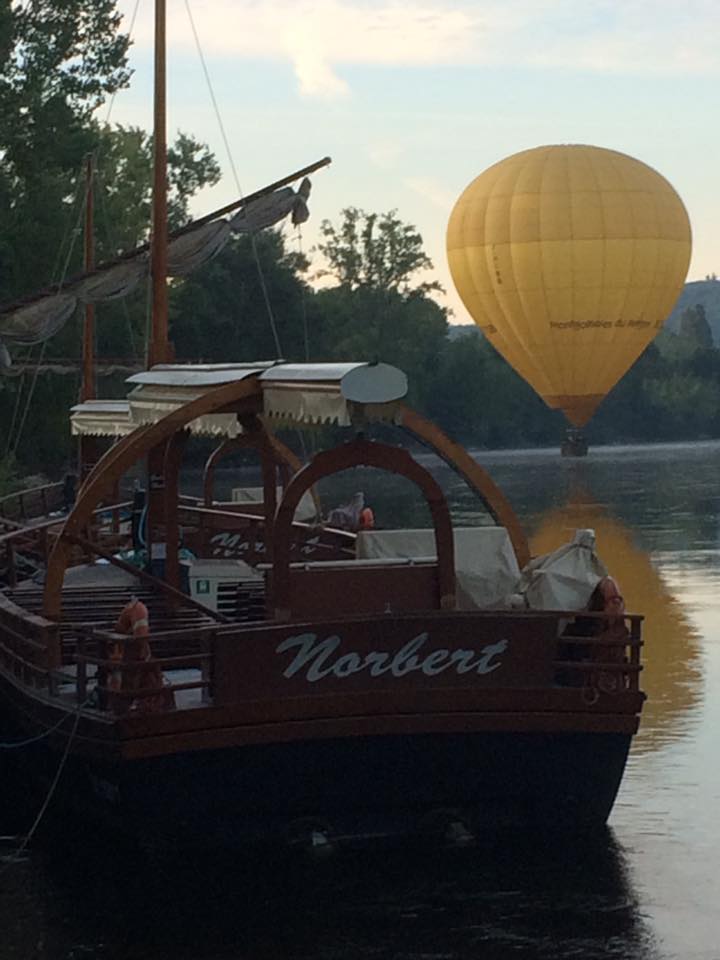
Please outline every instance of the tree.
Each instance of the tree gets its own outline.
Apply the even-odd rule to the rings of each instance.
[[[210,262],[194,273],[173,284],[171,289],[170,310],[171,335],[178,357],[209,361],[232,360],[242,361],[275,359],[279,351],[285,359],[300,361],[305,359],[306,306],[313,293],[299,275],[306,262],[285,249],[282,234],[273,230],[264,230],[252,240],[248,235],[235,238]],[[278,352],[273,325],[280,345]]]
[[[97,259],[111,257],[147,239],[150,220],[152,138],[140,130],[98,125],[93,114],[103,100],[129,82],[127,63],[128,38],[120,32],[120,17],[114,0],[0,0],[0,287],[0,302],[6,302],[58,281],[82,268],[82,245],[79,228],[83,214],[84,191],[83,168],[86,155],[97,154],[101,185],[96,191]],[[70,455],[66,410],[77,397],[77,379],[44,374],[17,406],[23,416],[27,395],[33,394],[17,459],[26,467],[53,469]],[[178,226],[187,219],[189,199],[198,188],[217,179],[219,170],[209,150],[182,133],[168,151],[171,225]],[[146,298],[144,290],[134,298],[98,307],[98,341],[101,353],[136,355],[144,337]],[[46,356],[78,356],[80,348],[79,314],[48,344]],[[7,438],[22,377],[1,384],[0,436]]]
[[[683,310],[680,321],[680,335],[686,338],[692,345],[694,349],[707,349],[713,346],[712,332],[708,322],[703,304],[698,303],[694,306]]]
[[[317,247],[329,264],[329,268],[322,269],[318,274],[333,276],[340,285],[352,289],[367,288],[398,293],[403,296],[442,290],[438,282],[414,283],[415,273],[432,268],[432,262],[422,249],[422,237],[414,227],[401,221],[394,210],[383,214],[369,214],[355,207],[349,207],[342,210],[340,226],[336,227],[328,220],[323,220],[320,229],[324,240]]]
[[[113,0],[28,0],[22,4],[0,0],[0,223],[0,301],[9,300],[61,275],[63,267],[63,242],[76,226],[73,200],[75,181],[83,157],[94,148],[98,136],[91,115],[103,99],[129,82],[127,63],[128,38],[119,32],[120,18]]]
[[[414,227],[401,221],[394,211],[383,214],[369,214],[355,207],[342,210],[340,224],[336,227],[326,220],[320,225],[324,240],[317,246],[328,265],[319,274],[335,277],[336,286],[318,291],[313,301],[309,324],[313,355],[323,359],[352,360],[382,360],[399,366],[410,376],[410,400],[422,408],[432,389],[432,381],[447,332],[447,311],[428,296],[430,292],[442,289],[437,282],[419,282],[416,275],[433,266],[423,249],[421,236]]]

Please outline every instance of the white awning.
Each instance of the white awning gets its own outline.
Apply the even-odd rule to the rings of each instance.
[[[407,377],[399,368],[380,363],[343,363],[293,364],[280,361],[230,364],[164,364],[131,376],[127,382],[136,385],[129,395],[130,420],[137,425],[152,423],[219,386],[256,376],[263,388],[263,413],[266,417],[300,425],[334,423],[343,426],[373,420],[396,421],[397,403],[407,393]],[[233,437],[243,433],[235,415],[222,413],[200,418],[189,427],[192,433]]]
[[[128,382],[136,385],[129,395],[130,417],[137,425],[157,422],[165,416],[222,385],[247,379],[262,372],[271,366],[272,361],[249,364],[161,364],[128,378]],[[217,413],[196,419],[188,427],[191,433],[198,435],[234,438],[243,433],[235,413]]]
[[[136,425],[131,422],[129,415],[129,405],[127,400],[90,400],[71,407],[71,433],[74,436],[122,437],[133,431]]]
[[[185,387],[174,387],[140,384],[129,395],[130,418],[135,426],[152,424],[157,422],[168,414],[184,406],[203,395],[206,391]],[[205,416],[192,421],[187,428],[195,435],[235,437],[243,433],[235,413],[224,413]]]
[[[397,403],[407,393],[407,377],[401,370],[388,364],[378,363],[345,363],[341,364],[278,364],[262,373],[259,378],[263,385],[263,409],[267,417],[305,425],[330,423],[345,426],[361,421],[376,420],[396,421]]]

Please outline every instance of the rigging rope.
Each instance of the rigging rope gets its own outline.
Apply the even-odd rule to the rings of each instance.
[[[194,39],[223,142],[238,193],[242,200],[244,195],[240,183],[236,167],[220,112],[192,13],[189,0],[185,0],[185,5]],[[269,295],[257,247],[255,233],[251,231],[249,235],[252,249],[258,272],[260,284],[276,350],[276,358],[281,360],[282,350],[276,322]]]
[[[132,37],[139,8],[140,0],[136,0],[132,14],[127,34],[129,42],[132,43]],[[117,89],[112,94],[108,105],[108,109],[105,121],[106,124],[109,124],[110,118],[114,105],[117,94]]]
[[[72,203],[72,207],[78,207],[75,225],[68,230],[64,239],[59,248],[56,264],[52,271],[54,276],[61,257],[63,246],[67,241],[67,252],[60,276],[58,280],[58,291],[60,291],[66,278],[76,239],[80,233],[85,204],[78,202],[81,195],[80,185],[83,179],[81,175],[77,177],[75,193]],[[11,453],[15,454],[21,441],[30,406],[33,398],[42,362],[44,358],[46,348],[49,341],[43,340],[37,363],[27,396],[22,416],[14,440],[10,437],[8,445]],[[87,202],[87,195],[88,185],[86,185],[85,194],[85,202]]]
[[[86,704],[77,705],[74,724],[66,743],[59,765],[44,801],[30,829],[21,843],[12,854],[4,859],[6,864],[4,868],[0,871],[0,875],[4,874],[23,853],[36,833],[55,793],[67,761],[68,756],[78,728],[82,709]],[[63,720],[67,719],[66,715]]]
[[[24,369],[23,369],[15,401],[12,419],[8,433],[5,454],[6,457],[10,455],[13,436],[17,420],[17,416],[19,412],[22,394],[25,383]],[[32,354],[32,347],[30,347],[27,356],[28,360]]]
[[[97,195],[99,200],[98,206],[100,207],[102,215],[104,230],[109,245],[113,250],[117,249],[117,244],[114,243],[113,233],[111,227],[111,221],[107,210],[105,192],[103,188],[106,185],[99,167],[99,156],[96,156],[96,177],[98,185]],[[132,358],[139,356],[139,351],[136,336],[132,326],[126,298],[121,296],[120,304],[127,329]]]

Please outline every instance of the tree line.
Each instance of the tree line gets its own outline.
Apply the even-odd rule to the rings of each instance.
[[[169,286],[171,336],[178,360],[235,361],[282,358],[295,361],[380,360],[400,366],[410,377],[410,403],[469,447],[557,446],[565,430],[562,415],[549,410],[474,327],[458,331],[435,298],[439,286],[425,279],[432,266],[417,230],[394,211],[376,214],[348,206],[334,222],[323,221],[315,249],[302,254],[291,233],[275,230],[233,239],[211,262]],[[87,154],[94,155],[98,172],[97,259],[108,259],[147,240],[150,215],[152,137],[145,131],[98,121],[98,106],[129,82],[127,46],[113,0],[36,0],[22,5],[0,0],[0,225],[0,302],[7,302],[81,269],[83,247],[79,233],[84,195],[82,172]],[[720,436],[720,358],[701,305],[686,308],[678,329],[662,332],[602,404],[586,432],[590,443],[702,439]],[[0,485],[16,472],[59,474],[73,462],[67,410],[78,399],[78,376],[31,372],[41,348],[15,352],[16,373],[29,363],[26,373],[0,379]],[[97,308],[97,350],[100,357],[143,362],[148,317],[145,291]],[[169,152],[170,215],[173,227],[186,223],[191,196],[220,177],[217,162],[206,147],[188,134],[179,134]],[[44,358],[79,359],[81,318],[77,316],[42,349]],[[127,392],[122,374],[100,379],[101,395],[122,397]]]

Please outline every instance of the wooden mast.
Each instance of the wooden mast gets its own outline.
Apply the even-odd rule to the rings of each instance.
[[[171,362],[172,352],[168,337],[167,254],[168,237],[167,216],[167,124],[166,101],[166,0],[155,0],[154,140],[153,214],[152,221],[151,260],[152,286],[152,327],[148,353],[148,368],[158,363]]]
[[[94,348],[95,332],[95,311],[93,303],[87,302],[84,309],[82,373],[80,396],[80,401],[84,402],[96,398],[95,365],[95,352]],[[90,153],[86,159],[86,192],[84,242],[84,268],[86,272],[90,272],[94,269],[95,261],[94,222],[94,156]]]
[[[147,352],[147,364],[150,369],[156,364],[172,362],[172,351],[168,338],[167,250],[168,242],[167,211],[167,120],[166,97],[166,0],[155,0],[153,170],[153,194],[151,247],[152,315],[150,339]],[[172,525],[177,522],[177,505],[168,501],[171,490],[166,489],[164,464],[165,446],[161,444],[149,450],[147,459],[146,522],[146,544],[148,568],[164,578],[166,574],[166,543],[168,539],[168,517]],[[177,560],[170,564],[172,572],[177,570]]]

